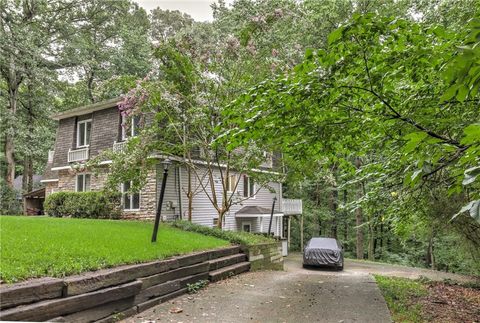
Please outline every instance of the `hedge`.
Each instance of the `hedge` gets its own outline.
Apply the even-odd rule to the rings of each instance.
[[[245,232],[228,231],[224,231],[218,228],[212,228],[196,224],[183,220],[179,220],[174,222],[170,223],[171,226],[181,229],[185,231],[194,232],[223,239],[235,244],[246,245],[250,245],[269,242],[273,242],[276,240],[261,234],[257,234]]]
[[[59,192],[49,195],[46,199],[44,205],[44,209],[49,216],[58,217],[87,218],[119,218],[121,214],[120,205],[120,195],[114,195],[101,191],[92,191],[90,192]]]

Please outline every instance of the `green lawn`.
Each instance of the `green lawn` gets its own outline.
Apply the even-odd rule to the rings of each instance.
[[[120,264],[135,263],[164,258],[175,255],[188,253],[192,251],[205,250],[230,245],[227,241],[195,233],[182,231],[168,226],[160,226],[157,242],[153,245],[150,241],[153,227],[152,223],[135,221],[103,220],[12,216],[0,216],[0,278],[6,282],[14,282],[33,277],[49,276],[60,277],[81,272],[114,266]]]

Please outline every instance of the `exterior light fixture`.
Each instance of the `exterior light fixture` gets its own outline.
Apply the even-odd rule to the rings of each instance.
[[[168,169],[171,163],[171,159],[167,158],[160,163],[163,164],[164,170],[161,190],[157,207],[157,209],[152,237],[151,242],[156,242],[159,224],[161,217],[161,213],[163,202],[168,174]]]

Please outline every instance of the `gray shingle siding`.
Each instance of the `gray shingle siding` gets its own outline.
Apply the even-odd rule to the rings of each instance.
[[[90,156],[91,158],[96,156],[105,150],[113,148],[113,142],[118,141],[119,135],[120,115],[118,109],[116,107],[103,110],[97,111],[93,113],[92,122],[92,129],[90,141]]]
[[[83,120],[92,119],[92,124],[90,142],[90,158],[93,158],[105,150],[113,148],[113,143],[119,139],[120,123],[120,115],[117,107],[113,107],[76,117],[72,117],[60,120],[57,132],[55,147],[55,151],[53,167],[68,166],[67,157],[69,149],[76,149],[77,143],[77,122]]]
[[[59,121],[55,145],[55,151],[53,163],[53,167],[59,167],[64,166],[68,164],[67,159],[68,150],[74,146],[75,126],[76,122],[75,117],[70,117],[72,118],[63,119]]]

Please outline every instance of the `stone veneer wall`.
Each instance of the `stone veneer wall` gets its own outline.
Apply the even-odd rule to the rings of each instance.
[[[245,260],[245,255],[240,253],[240,247],[235,246],[181,256],[165,260],[106,269],[60,279],[54,278],[44,278],[11,285],[0,285],[0,320],[17,321],[87,322],[95,321],[102,322],[113,322],[119,319],[133,315],[188,291],[188,285],[203,280],[216,281],[244,271],[248,271],[249,265]]]
[[[284,265],[282,253],[282,242],[273,242],[271,243],[266,243],[247,246],[243,246],[242,249],[245,253],[251,265],[251,271],[260,270],[284,270]]]
[[[140,193],[140,209],[137,211],[124,211],[122,216],[132,219],[150,219],[155,218],[157,194],[157,185],[156,170],[149,171],[148,179],[146,184]],[[67,191],[75,192],[76,188],[76,175],[81,173],[75,173],[69,170],[60,170],[58,173],[59,182],[52,182],[46,183],[46,196],[54,192]],[[103,189],[107,176],[108,168],[106,167],[96,174],[88,172],[86,172],[91,174],[91,179],[90,188],[94,191]]]

